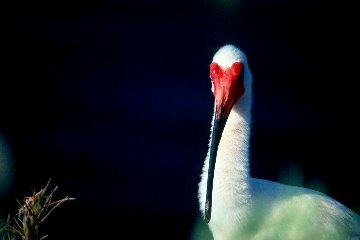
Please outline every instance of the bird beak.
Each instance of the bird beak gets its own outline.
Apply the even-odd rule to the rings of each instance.
[[[213,120],[213,128],[211,138],[209,156],[209,166],[208,170],[207,187],[206,197],[205,210],[205,222],[208,224],[211,218],[212,202],[213,179],[214,177],[216,159],[217,153],[218,148],[222,133],[226,123],[228,116],[224,115],[220,115],[220,118],[219,115],[216,111],[216,113]]]
[[[239,62],[235,62],[229,69],[223,70],[215,63],[210,64],[210,73],[214,86],[214,95],[215,99],[214,110],[213,126],[210,145],[209,156],[209,162],[205,208],[205,222],[208,224],[211,218],[212,202],[212,198],[213,182],[215,170],[215,166],[218,148],[224,128],[231,110],[234,104],[244,93],[243,68],[243,64]]]

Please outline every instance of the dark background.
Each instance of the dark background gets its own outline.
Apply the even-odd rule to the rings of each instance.
[[[197,186],[207,148],[214,99],[210,90],[209,67],[213,55],[220,46],[229,43],[235,44],[246,53],[253,75],[253,118],[251,148],[251,171],[253,176],[318,189],[358,212],[360,207],[358,171],[357,128],[355,114],[358,110],[358,66],[355,51],[356,42],[354,36],[358,29],[352,9],[346,2],[265,0],[245,1],[106,1],[35,1],[17,2],[4,9],[9,15],[4,22],[2,48],[4,61],[0,89],[0,131],[7,141],[14,160],[14,179],[10,193],[0,199],[2,214],[13,213],[16,208],[16,201],[45,186],[48,179],[52,179],[51,186],[60,186],[54,197],[61,198],[67,195],[78,199],[60,206],[50,217],[42,229],[53,239],[190,239],[194,222],[198,215]]]

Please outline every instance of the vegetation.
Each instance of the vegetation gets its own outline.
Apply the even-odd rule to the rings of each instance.
[[[44,188],[37,192],[34,190],[31,197],[25,197],[20,203],[18,200],[18,210],[14,216],[9,216],[6,222],[0,225],[0,237],[4,240],[42,240],[48,237],[46,236],[40,236],[39,230],[41,225],[49,216],[55,209],[65,202],[76,199],[67,197],[59,200],[53,201],[53,195],[57,188],[56,186],[53,190],[49,190],[50,179]]]

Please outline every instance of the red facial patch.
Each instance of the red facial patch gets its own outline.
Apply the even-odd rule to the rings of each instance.
[[[233,105],[243,94],[245,90],[243,80],[243,75],[244,65],[240,62],[235,62],[230,68],[222,69],[217,63],[213,62],[210,65],[210,76],[212,80],[214,87],[214,95],[215,99],[216,111],[219,117],[223,116],[228,116]]]

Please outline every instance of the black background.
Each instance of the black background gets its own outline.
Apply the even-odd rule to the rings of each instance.
[[[8,142],[15,166],[14,180],[10,193],[0,200],[2,213],[14,212],[17,199],[30,195],[34,188],[40,190],[51,177],[51,186],[59,186],[54,198],[61,198],[67,195],[78,199],[62,206],[51,215],[43,229],[50,239],[190,239],[195,219],[198,215],[197,186],[207,148],[214,99],[210,90],[209,65],[216,50],[226,43],[235,44],[246,53],[253,76],[253,118],[251,148],[251,172],[253,176],[318,189],[358,212],[360,206],[356,143],[358,100],[357,86],[359,65],[355,52],[356,41],[354,37],[358,29],[352,9],[346,2],[261,0],[251,1],[110,1],[37,1],[17,2],[4,9],[8,13],[3,30],[4,69],[1,79],[0,92],[1,96],[0,131]]]

